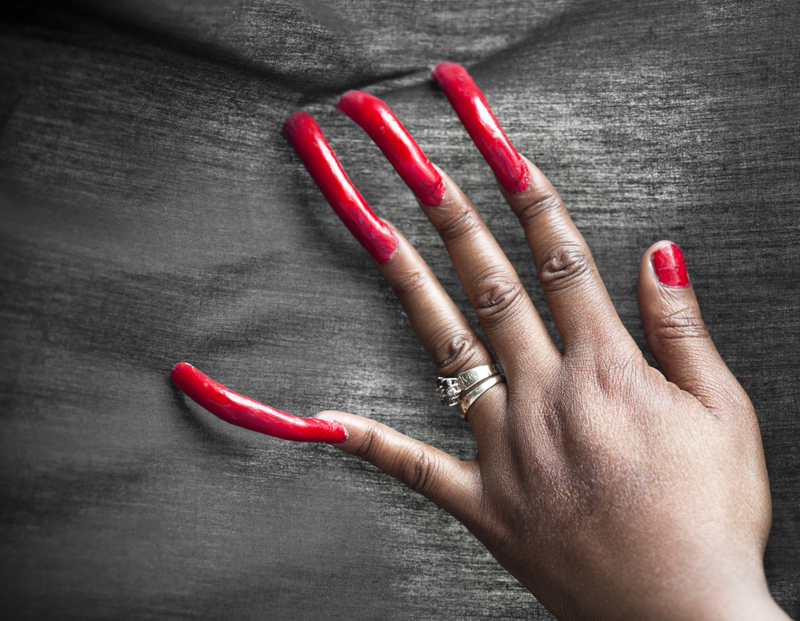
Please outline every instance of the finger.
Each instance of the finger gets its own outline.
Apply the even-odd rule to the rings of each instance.
[[[228,423],[281,439],[305,442],[319,442],[340,443],[346,440],[345,430],[340,424],[314,419],[308,419],[294,416],[235,392],[215,381],[187,363],[180,362],[175,365],[170,374],[171,380],[180,390],[199,405]]]
[[[318,414],[316,418],[332,421],[337,421],[343,425],[347,433],[346,441],[334,446],[368,461],[410,488],[426,497],[467,525],[475,524],[481,508],[481,479],[477,461],[463,462],[435,448],[411,438],[373,420],[342,412],[326,411]]]
[[[584,348],[587,343],[606,348],[610,340],[618,344],[621,338],[633,346],[633,342],[618,317],[598,273],[587,245],[571,220],[557,193],[537,168],[521,157],[511,144],[490,109],[482,93],[464,68],[453,63],[442,63],[433,71],[433,76],[448,98],[471,137],[494,171],[508,201],[523,225],[537,265],[538,274],[567,354],[572,348]]]
[[[488,337],[505,369],[512,372],[524,357],[527,367],[531,360],[536,364],[550,361],[558,354],[515,271],[491,235],[480,217],[452,180],[433,167],[383,101],[363,93],[349,92],[340,99],[339,107],[361,125],[376,142],[410,187],[432,187],[431,179],[442,182],[446,192],[437,195],[439,202],[433,205],[429,194],[415,190],[421,206],[444,240],[457,271]]]
[[[284,124],[284,135],[290,143],[332,208],[354,236],[379,264],[387,262],[396,250],[396,241],[390,228],[374,214],[361,195],[349,179],[312,116],[304,112],[298,112],[291,115]]]
[[[396,256],[380,268],[382,273],[397,295],[422,343],[441,375],[451,377],[467,369],[492,362],[489,351],[443,289],[429,268],[409,243],[403,240]],[[432,206],[438,205],[444,196],[445,186],[441,176],[403,126],[383,101],[365,92],[352,90],[341,95],[336,107],[362,127],[378,146],[420,202]],[[395,231],[395,236],[401,239],[399,232]]]
[[[466,370],[493,362],[491,354],[481,339],[441,286],[438,280],[413,247],[398,231],[393,230],[399,245],[391,260],[379,266],[380,271],[395,292],[422,344],[441,376],[454,377]],[[489,390],[469,409],[468,417],[481,449],[491,450],[495,442],[485,443],[488,438],[498,438],[506,405],[506,392],[501,386]]]
[[[459,188],[446,174],[442,174],[447,189],[443,201],[436,207],[421,206],[442,238],[470,301],[489,341],[505,369],[513,373],[527,371],[540,375],[554,369],[561,357],[515,270],[475,209]]]
[[[716,350],[703,320],[694,290],[689,279],[682,251],[678,246],[667,241],[660,241],[648,249],[641,261],[638,282],[638,299],[641,318],[649,347],[667,379],[693,395],[708,407],[716,408],[741,398],[743,392]]]
[[[446,377],[453,377],[465,370],[481,365],[491,363],[492,359],[488,349],[442,287],[433,273],[409,242],[395,229],[394,233],[398,241],[398,248],[392,260],[380,266],[380,271],[395,292],[423,346],[440,374]]]
[[[619,347],[623,342],[633,349],[635,344],[619,318],[600,276],[588,246],[572,221],[559,195],[537,167],[526,160],[529,172],[530,185],[516,194],[503,193],[523,227],[536,264],[538,276],[562,340],[565,354],[588,349],[608,351],[609,347]]]

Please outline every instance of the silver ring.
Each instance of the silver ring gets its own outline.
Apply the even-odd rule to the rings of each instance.
[[[501,373],[499,367],[495,364],[488,364],[472,368],[461,373],[455,378],[438,377],[437,382],[437,392],[441,402],[445,405],[452,407],[458,404],[469,390],[481,382]]]
[[[458,408],[461,418],[466,420],[468,410],[477,400],[477,399],[492,387],[499,383],[506,381],[506,377],[502,374],[498,374],[493,376],[479,384],[464,396],[459,403],[459,408]]]

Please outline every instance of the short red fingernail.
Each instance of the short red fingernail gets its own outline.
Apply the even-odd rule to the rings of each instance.
[[[658,281],[663,285],[671,287],[684,288],[689,286],[690,284],[683,254],[680,248],[674,244],[670,244],[655,251],[651,256],[651,261]]]
[[[484,96],[464,67],[453,62],[445,62],[438,65],[432,72],[432,76],[446,96],[472,139],[506,191],[515,194],[525,189],[529,183],[529,176],[527,166],[510,142],[491,110]]]
[[[427,205],[433,206],[441,204],[445,191],[445,186],[441,176],[403,126],[384,102],[370,94],[354,90],[341,95],[336,107],[364,129],[381,150],[404,181],[420,201]]]
[[[298,155],[313,179],[333,209],[350,231],[378,263],[386,263],[393,255],[397,246],[397,241],[389,227],[376,216],[347,176],[316,122],[310,114],[303,112],[298,112],[291,115],[284,123],[283,133]]]

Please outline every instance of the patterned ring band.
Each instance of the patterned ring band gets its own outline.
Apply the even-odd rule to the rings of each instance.
[[[482,395],[496,384],[507,381],[503,374],[499,374],[491,377],[475,387],[463,397],[459,403],[459,413],[462,419],[467,419],[467,411],[477,400]]]
[[[502,373],[496,364],[488,364],[472,368],[461,373],[455,378],[438,377],[437,382],[437,392],[441,402],[445,405],[452,407],[458,404],[467,392],[482,381]]]

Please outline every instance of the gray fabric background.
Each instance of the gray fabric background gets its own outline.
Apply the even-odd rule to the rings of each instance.
[[[0,615],[5,618],[446,619],[544,619],[552,617],[451,517],[373,468],[327,446],[292,444],[231,427],[186,401],[168,382],[171,365],[185,359],[235,390],[302,416],[330,407],[367,415],[466,459],[476,450],[469,428],[434,399],[434,369],[368,256],[340,225],[279,132],[283,119],[298,108],[313,112],[356,185],[378,214],[393,221],[414,243],[465,312],[469,309],[441,243],[405,187],[365,134],[331,105],[344,89],[362,88],[384,97],[426,151],[471,197],[522,276],[555,337],[523,235],[494,185],[493,177],[428,74],[436,62],[449,59],[467,64],[518,149],[538,163],[560,191],[590,245],[623,321],[644,348],[636,303],[636,275],[641,254],[663,237],[681,244],[709,327],[725,360],[750,394],[759,415],[773,492],[774,523],[765,565],[773,595],[790,614],[800,615],[799,319],[800,21],[795,1],[641,0],[511,0],[211,2],[125,0],[87,1],[3,9],[0,30]]]

